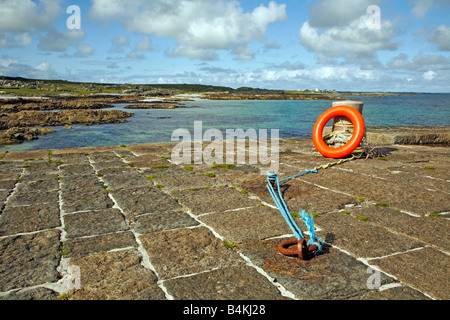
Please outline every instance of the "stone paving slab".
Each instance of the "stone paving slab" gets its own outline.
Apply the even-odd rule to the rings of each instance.
[[[41,230],[52,229],[60,226],[60,211],[58,205],[40,204],[36,204],[29,206],[13,206],[7,205],[3,210],[0,221],[0,236],[10,235],[33,232]]]
[[[130,249],[114,252],[102,252],[74,259],[72,263],[80,267],[80,272],[83,276],[82,281],[82,288],[78,290],[74,290],[70,294],[70,299],[76,300],[160,300],[165,298],[164,292],[156,285],[157,277],[152,271],[147,269],[141,264],[142,258],[135,249]]]
[[[254,206],[259,204],[261,202],[254,199],[250,199],[244,194],[235,189],[227,187],[217,187],[215,188],[205,187],[200,189],[196,188],[179,191],[171,191],[170,195],[178,200],[179,203],[190,209],[193,214],[198,215],[202,214],[235,209]]]
[[[199,220],[210,226],[220,234],[228,241],[237,244],[245,242],[281,236],[292,232],[284,221],[280,219],[280,214],[278,210],[265,206],[253,207],[240,210],[233,210],[222,212],[217,212],[210,214],[201,216]]]
[[[140,236],[143,246],[147,251],[154,266],[161,279],[169,279],[175,277],[184,276],[217,268],[223,265],[232,266],[243,264],[245,262],[234,252],[227,249],[219,239],[215,237],[211,231],[204,227],[189,229],[182,229],[164,232],[151,233]]]
[[[382,206],[369,205],[361,208],[347,208],[347,212],[354,217],[366,217],[369,224],[380,226],[408,238],[414,239],[429,246],[433,246],[440,248],[446,252],[450,252],[450,221],[444,217],[435,216],[415,217],[403,212]]]
[[[165,212],[146,214],[135,217],[130,220],[131,225],[137,233],[142,234],[161,231],[170,230],[189,227],[198,226],[200,223],[184,212],[169,211]]]
[[[288,259],[277,252],[276,247],[280,242],[280,238],[267,241],[250,242],[240,246],[240,251],[251,259],[253,263],[262,268],[279,283],[301,300],[311,300],[322,299],[329,300],[370,299],[373,294],[379,293],[379,290],[372,290],[367,287],[368,276],[367,272],[367,265],[352,258],[348,255],[336,249],[331,248],[327,248],[327,253],[319,256],[310,261],[299,262],[294,258]],[[403,297],[403,289],[395,295],[395,299],[409,298],[418,299],[427,299],[424,295],[419,292],[415,291],[411,298],[411,293],[406,286],[407,296]],[[386,285],[397,283],[394,279],[382,274],[379,284]]]
[[[97,210],[68,214],[64,216],[66,236],[67,239],[98,235],[123,231],[128,229],[127,225],[120,210],[112,208],[110,209]]]
[[[128,218],[148,213],[154,213],[163,212],[169,210],[181,210],[181,206],[172,198],[157,188],[150,186],[138,187],[111,191],[111,193],[118,205],[122,208],[124,215]]]
[[[363,221],[364,217],[356,217],[340,212],[321,215],[315,219],[316,224],[321,230],[317,234],[329,243],[352,253],[355,257],[360,258],[377,257],[389,255],[398,252],[407,251],[416,248],[423,247],[424,243],[400,234],[389,232],[385,228]]]
[[[49,282],[56,282],[58,279],[58,273],[56,269],[60,261],[60,250],[59,252],[60,243],[59,239],[60,233],[57,229],[36,233],[6,237],[0,239],[0,272],[1,276],[0,287],[0,291],[5,292],[13,289],[30,287]]]
[[[171,295],[178,300],[289,300],[288,298],[281,295],[279,290],[267,279],[250,266],[232,266],[234,267],[216,269],[208,272],[200,273],[187,277],[182,277],[168,280],[163,283]]]
[[[445,212],[448,208],[447,204],[448,194],[433,192],[422,188],[420,197],[413,197],[417,192],[417,187],[401,183],[383,180],[357,174],[331,169],[327,171],[302,177],[300,181],[307,181],[323,187],[341,192],[348,195],[361,198],[362,197],[368,200],[378,203],[386,203],[393,207],[405,210],[409,212],[421,215],[425,215],[430,213]],[[345,180],[345,183],[340,182]]]
[[[370,260],[370,263],[379,267],[391,274],[395,274],[400,281],[404,281],[410,284],[411,286],[428,293],[438,299],[448,300],[449,294],[450,281],[448,275],[448,268],[450,261],[449,255],[433,248],[426,247],[420,249],[398,254],[388,257]]]
[[[67,257],[80,257],[88,255],[94,253],[125,248],[132,247],[136,245],[135,237],[129,230],[124,232],[112,233],[80,238],[66,240],[63,244],[63,249],[62,249]]]
[[[294,237],[266,189],[266,176],[259,173],[268,168],[258,164],[217,165],[190,163],[176,165],[170,162],[171,150],[176,143],[10,152],[0,155],[0,299],[51,299],[250,300],[334,300],[399,300],[448,299],[449,233],[449,148],[441,146],[385,145],[382,149],[391,153],[382,159],[359,159],[281,183],[283,195],[292,213],[304,209],[315,214],[316,234],[325,240],[324,251],[309,261],[300,262],[277,252],[278,243]],[[309,138],[280,139],[279,178],[285,178],[331,161],[316,152]],[[378,277],[379,287],[370,286],[374,274]],[[81,279],[81,288],[71,286],[77,276]],[[294,217],[301,230],[307,230],[300,218]],[[248,151],[248,142],[242,150]],[[74,275],[72,267],[80,272]]]

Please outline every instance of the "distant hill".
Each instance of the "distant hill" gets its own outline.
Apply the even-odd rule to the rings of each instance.
[[[274,90],[246,87],[242,87],[235,89],[230,87],[196,84],[134,84],[124,83],[120,84],[114,83],[101,83],[79,82],[74,82],[63,80],[29,79],[21,77],[14,77],[4,76],[0,78],[0,90],[6,90],[6,92],[22,94],[53,94],[59,94],[63,92],[75,94],[106,93],[118,93],[143,92],[157,90],[172,92],[191,92],[195,93],[206,92],[222,92],[245,94],[280,94],[285,93],[281,90]]]

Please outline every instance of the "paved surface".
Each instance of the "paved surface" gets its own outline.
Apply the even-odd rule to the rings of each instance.
[[[300,263],[277,252],[277,244],[293,236],[269,195],[257,165],[238,165],[226,168],[208,165],[174,166],[169,160],[174,143],[128,146],[1,153],[0,177],[0,299],[271,299],[414,299],[449,299],[450,231],[449,212],[450,155],[448,147],[386,145],[391,155],[380,160],[356,160],[283,183],[284,196],[292,212],[305,209],[316,214],[317,235],[326,240],[324,253],[309,261]],[[280,143],[280,178],[287,177],[330,161],[313,152],[311,139],[283,139]],[[297,219],[298,225],[305,231],[303,222]]]

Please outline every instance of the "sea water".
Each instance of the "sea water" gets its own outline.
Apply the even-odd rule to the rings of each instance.
[[[311,137],[314,125],[318,117],[326,110],[332,106],[332,101],[324,100],[287,100],[265,101],[239,100],[195,100],[197,101],[182,102],[187,108],[165,109],[144,109],[136,110],[123,108],[128,104],[114,104],[115,109],[124,110],[135,114],[124,123],[87,126],[83,125],[72,125],[70,130],[63,127],[47,127],[57,132],[45,136],[41,136],[37,139],[19,144],[7,145],[0,147],[0,151],[11,151],[86,147],[171,142],[172,132],[176,129],[183,128],[193,133],[194,121],[202,121],[203,130],[214,128],[222,131],[225,137],[225,129],[268,129],[279,129],[279,137]],[[363,115],[366,126],[450,126],[450,94],[409,94],[407,95],[372,96],[358,96],[344,97],[350,100],[363,101]]]

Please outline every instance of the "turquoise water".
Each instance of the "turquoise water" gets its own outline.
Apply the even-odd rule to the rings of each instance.
[[[331,107],[332,101],[225,101],[200,100],[183,103],[191,108],[162,110],[132,110],[124,109],[125,104],[116,104],[115,108],[134,113],[133,117],[127,119],[128,123],[89,126],[75,125],[69,130],[62,127],[50,127],[56,132],[28,142],[0,147],[0,151],[10,151],[48,149],[137,144],[165,142],[171,142],[171,135],[174,130],[180,128],[188,129],[193,138],[194,128],[194,121],[202,121],[203,132],[210,128],[220,129],[224,136],[226,129],[269,129],[278,129],[280,137],[311,137],[313,126],[319,116],[326,110]],[[419,94],[411,95],[378,97],[374,96],[360,97],[348,97],[349,100],[355,100],[364,102],[363,115],[367,126],[450,126],[450,94]]]

